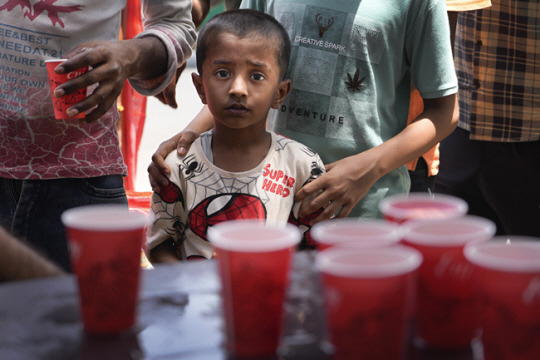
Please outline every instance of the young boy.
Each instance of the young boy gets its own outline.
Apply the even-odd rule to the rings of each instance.
[[[214,130],[202,134],[185,156],[179,158],[175,150],[167,156],[166,163],[172,169],[168,186],[153,194],[150,217],[152,222],[147,241],[151,261],[159,262],[198,257],[211,258],[214,251],[206,238],[207,228],[223,221],[235,219],[254,219],[273,224],[284,224],[289,220],[294,204],[294,196],[305,182],[323,172],[324,167],[320,157],[304,145],[266,130],[266,119],[270,108],[277,108],[290,89],[290,80],[284,79],[290,55],[290,42],[286,31],[273,17],[253,10],[235,10],[214,16],[200,32],[196,53],[198,74],[192,73],[193,82],[203,103],[208,106],[214,120]]]

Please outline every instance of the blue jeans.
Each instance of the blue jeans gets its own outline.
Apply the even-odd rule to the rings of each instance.
[[[16,236],[26,241],[35,249],[67,271],[70,271],[70,263],[66,238],[64,227],[61,221],[61,214],[67,209],[83,205],[115,203],[127,205],[127,199],[123,184],[123,179],[121,175],[111,175],[84,179],[21,180],[0,178],[0,224]]]

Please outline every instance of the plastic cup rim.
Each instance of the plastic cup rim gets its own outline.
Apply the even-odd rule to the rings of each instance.
[[[359,278],[383,278],[404,275],[413,272],[419,268],[423,260],[422,254],[418,251],[412,248],[399,244],[386,247],[372,248],[332,247],[321,251],[316,254],[315,261],[316,267],[320,272],[340,277]],[[335,259],[342,256],[350,256],[353,255],[359,258],[380,255],[394,255],[403,257],[393,265],[383,264],[379,265],[370,264],[368,265],[360,263],[354,264],[345,264],[335,263]]]
[[[52,62],[63,62],[68,60],[65,58],[61,58],[63,59],[49,59],[45,60],[45,63]]]
[[[437,194],[433,195],[425,193],[410,193],[406,195],[402,194],[395,194],[383,198],[379,204],[379,210],[384,214],[400,219],[407,219],[407,215],[410,211],[410,209],[400,209],[392,207],[393,203],[400,200],[436,201],[440,201],[449,204],[455,205],[455,209],[451,212],[447,213],[451,216],[465,215],[468,210],[468,204],[464,200],[454,196],[443,194]]]
[[[217,248],[229,251],[242,252],[265,252],[276,251],[286,249],[296,245],[300,242],[302,236],[300,230],[295,226],[288,223],[284,226],[280,226],[268,224],[264,224],[258,221],[246,220],[232,220],[220,223],[209,228],[207,233],[208,239],[213,246]],[[284,235],[278,239],[258,239],[258,241],[239,239],[231,239],[223,234],[225,232],[238,231],[242,232],[249,231],[262,231],[266,228],[275,231],[280,232]]]
[[[536,238],[523,236],[496,236],[490,241],[478,243],[472,243],[465,246],[463,253],[467,260],[473,264],[480,267],[498,271],[521,273],[536,273],[540,272],[540,238]],[[530,251],[533,249],[538,253],[537,259],[515,259],[502,256],[498,256],[484,252],[482,250],[505,247],[506,246],[511,246]],[[510,245],[506,242],[510,240]]]
[[[430,246],[461,246],[471,241],[477,241],[488,240],[494,236],[496,232],[496,225],[490,220],[477,216],[468,215],[449,219],[428,219],[424,218],[418,219],[412,219],[407,221],[401,225],[401,234],[403,239],[408,242],[419,245]],[[452,224],[459,226],[460,224],[479,225],[477,230],[471,233],[449,234],[439,232],[431,234],[414,232],[414,230],[424,226],[444,226],[446,227]]]
[[[89,205],[81,206],[69,209],[63,212],[61,216],[61,220],[64,226],[89,231],[120,231],[137,229],[145,226],[147,222],[147,216],[139,212],[129,210],[128,206],[117,204],[108,204],[104,205]],[[121,219],[114,218],[112,217],[122,215]],[[89,218],[90,214],[94,217]]]
[[[400,228],[396,223],[390,222],[380,219],[372,219],[340,218],[329,220],[315,224],[310,230],[312,238],[318,243],[331,246],[339,244],[363,244],[363,240],[356,241],[354,235],[348,235],[331,232],[331,229],[337,227],[358,227],[358,229],[380,229],[388,232],[368,236],[375,242],[380,242],[384,244],[390,245],[398,243],[401,235]]]

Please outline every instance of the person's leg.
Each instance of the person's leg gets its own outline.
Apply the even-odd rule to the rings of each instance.
[[[503,225],[504,233],[510,235],[526,235],[540,237],[540,141],[535,142],[515,143],[485,143],[480,176],[480,187],[487,201],[496,212]]]
[[[0,178],[0,225],[12,233],[12,227],[13,219],[20,191],[23,181],[21,180],[17,180],[4,178]]]
[[[61,214],[69,208],[86,205],[115,203],[127,205],[127,200],[121,176],[104,176],[87,179],[24,180],[12,226],[15,232],[45,254],[50,259],[66,270],[70,272],[70,263],[64,227],[61,221]]]
[[[439,171],[435,180],[435,193],[440,193],[455,196],[461,198],[467,202],[469,207],[468,214],[480,216],[492,220],[497,226],[497,233],[502,234],[503,232],[501,223],[497,215],[486,200],[480,189],[478,182],[478,173],[482,164],[482,150],[481,143],[469,140],[469,132],[458,127],[454,132],[442,141],[440,145],[440,160]]]
[[[409,171],[409,175],[411,180],[410,192],[426,192],[430,194],[434,193],[435,176],[428,176],[428,171],[427,164],[423,157],[419,157],[415,171]]]

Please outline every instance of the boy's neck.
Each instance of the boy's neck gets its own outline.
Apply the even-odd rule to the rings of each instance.
[[[271,134],[264,129],[253,130],[249,129],[240,129],[221,128],[217,127],[213,129],[212,145],[213,161],[215,166],[227,171],[234,172],[239,172],[248,171],[259,165],[267,155],[272,141]]]

